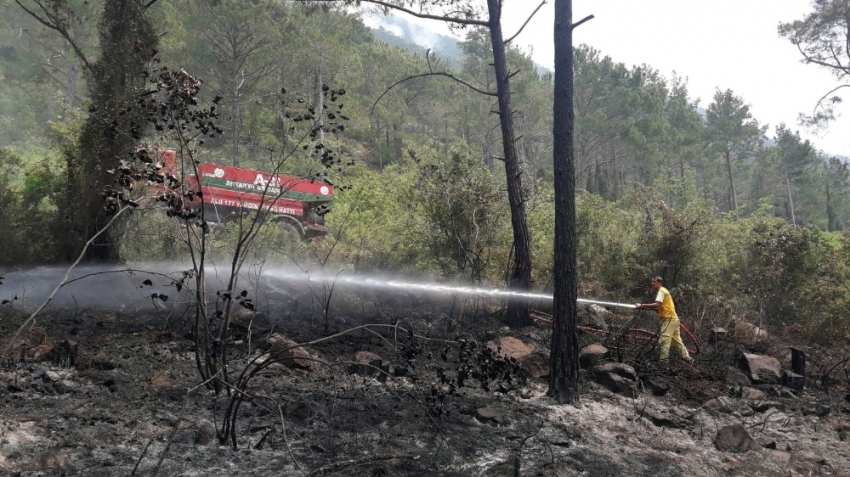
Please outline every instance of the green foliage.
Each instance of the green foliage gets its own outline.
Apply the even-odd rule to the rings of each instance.
[[[0,221],[3,225],[0,229],[0,264],[6,265],[50,262],[58,259],[58,247],[61,235],[56,213],[56,190],[61,189],[63,175],[54,168],[55,161],[48,158],[24,160],[7,149],[0,149]]]
[[[444,77],[405,78],[429,71],[447,71],[488,92],[495,89],[488,32],[472,27],[454,57],[388,45],[368,30],[358,16],[339,9],[268,0],[240,1],[160,0],[133,27],[152,45],[158,41],[161,61],[204,78],[198,108],[217,107],[225,133],[205,140],[197,152],[201,161],[267,169],[289,151],[309,147],[286,160],[280,172],[313,177],[324,174],[352,188],[339,191],[328,220],[329,236],[311,243],[298,242],[280,223],[266,223],[257,237],[256,259],[342,266],[362,270],[391,270],[503,285],[511,255],[511,231],[500,163],[500,135],[491,100]],[[783,125],[766,144],[765,131],[742,98],[731,91],[718,91],[703,115],[682,77],[666,78],[649,65],[627,66],[587,46],[575,50],[575,80],[578,273],[584,294],[620,299],[642,297],[647,276],[661,274],[675,291],[683,316],[707,313],[709,304],[722,303],[747,319],[850,332],[846,321],[850,280],[848,238],[841,233],[850,215],[850,173],[843,159],[822,157],[814,146]],[[98,167],[123,154],[136,140],[110,146],[98,124],[103,115],[83,113],[92,106],[108,115],[112,92],[139,93],[141,82],[124,91],[119,84],[143,66],[138,57],[117,55],[127,47],[113,30],[116,2],[61,1],[75,11],[73,33],[88,58],[109,51],[97,75],[84,75],[85,65],[67,48],[58,57],[53,50],[66,41],[12,6],[0,20],[0,110],[0,213],[6,226],[0,237],[11,246],[0,250],[0,262],[37,262],[72,258],[68,245],[87,235],[74,217],[100,211],[97,194],[89,195]],[[552,76],[541,76],[527,53],[508,47],[518,151],[522,162],[535,288],[550,288],[553,257]],[[155,210],[134,212],[122,230],[122,259],[181,258],[182,241],[180,225]],[[803,21],[782,26],[780,32],[813,58],[837,44],[847,27],[837,21],[847,1],[821,1]],[[346,90],[343,113],[351,119],[325,136],[304,139],[305,122],[293,123],[296,108],[324,109],[322,88],[327,83]],[[210,254],[222,260],[240,230],[232,224],[216,227],[210,235]],[[345,169],[340,162],[323,168],[312,148],[318,143],[359,164]],[[140,133],[143,141],[166,146],[170,138],[153,131]]]

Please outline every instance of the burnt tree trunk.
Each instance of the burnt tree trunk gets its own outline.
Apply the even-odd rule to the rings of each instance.
[[[91,102],[91,111],[82,128],[77,147],[66,152],[68,186],[66,203],[60,205],[68,223],[69,239],[65,243],[65,255],[71,260],[79,254],[86,241],[95,235],[111,219],[104,210],[102,192],[105,186],[112,184],[112,177],[106,173],[134,150],[146,130],[147,121],[143,112],[135,103],[145,88],[145,80],[142,76],[159,41],[142,0],[114,0],[105,3],[99,26],[101,55],[88,72],[88,85]],[[119,260],[120,234],[113,224],[113,230],[100,234],[86,251],[85,259],[89,261],[109,262]]]
[[[501,22],[501,0],[487,0],[490,26],[489,27],[494,58],[494,63],[505,166],[515,253],[511,271],[509,288],[514,291],[524,292],[530,288],[531,263],[529,237],[526,219],[520,167],[513,123],[513,112],[511,106],[510,82]],[[514,327],[529,325],[528,303],[521,299],[513,299],[508,302],[507,315],[507,325]]]
[[[555,0],[555,34],[554,137],[553,155],[555,188],[554,287],[554,308],[553,329],[550,354],[550,371],[549,394],[560,403],[575,403],[578,399],[578,341],[576,324],[577,314],[576,240],[575,225],[575,184],[573,91],[572,0]]]

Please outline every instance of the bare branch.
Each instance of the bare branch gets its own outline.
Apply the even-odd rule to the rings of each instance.
[[[577,22],[573,24],[571,28],[574,30],[576,28],[582,24],[595,18],[595,16],[591,14]]]
[[[376,0],[361,0],[362,2],[374,4],[384,8],[399,11],[419,18],[442,21],[464,25],[470,25],[488,27],[490,26],[489,22],[479,20],[459,18],[450,16],[444,16],[421,13],[396,5],[384,1]],[[337,2],[340,0],[295,0],[300,3],[324,3]]]
[[[71,36],[67,29],[61,23],[58,19],[52,17],[45,7],[39,3],[36,2],[45,13],[47,15],[47,19],[43,18],[33,11],[24,6],[19,0],[14,0],[17,5],[33,18],[46,27],[59,33],[70,45],[86,69],[90,71],[93,69],[87,58]]]
[[[828,96],[834,93],[840,89],[850,87],[850,84],[844,84],[836,87],[825,94],[818,100],[812,114],[816,113],[818,108],[822,107],[822,103],[826,100]]]
[[[480,89],[457,77],[447,72],[429,72],[410,76],[398,81],[386,89],[376,100],[371,109],[370,115],[374,114],[374,110],[377,105],[384,96],[389,93],[392,89],[401,84],[414,79],[431,76],[440,76],[449,78],[465,86],[474,91],[487,96],[495,97],[496,93]]]
[[[511,43],[517,36],[519,36],[528,24],[541,8],[546,4],[547,4],[547,0],[543,0],[538,6],[531,14],[520,28],[513,36],[504,41],[504,44],[507,45]]]

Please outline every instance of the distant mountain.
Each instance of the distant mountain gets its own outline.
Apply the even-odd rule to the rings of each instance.
[[[405,48],[415,52],[424,53],[429,48],[440,56],[455,61],[462,60],[462,52],[459,46],[459,40],[453,37],[433,32],[422,26],[412,23],[401,17],[391,15],[377,18],[375,22],[370,22],[375,38],[391,45]]]
[[[463,54],[459,44],[461,40],[447,35],[436,33],[420,25],[415,24],[402,17],[391,15],[378,17],[368,17],[363,20],[372,30],[374,37],[379,41],[424,55],[429,48],[439,56],[447,59],[454,63],[458,63],[462,60]],[[539,75],[543,75],[552,71],[535,63]]]

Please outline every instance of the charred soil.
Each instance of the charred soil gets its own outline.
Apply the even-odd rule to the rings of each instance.
[[[231,368],[236,374],[250,361],[285,338],[301,343],[366,323],[397,326],[354,331],[271,366],[248,383],[236,415],[234,434],[221,436],[222,420],[234,390],[215,393],[199,383],[192,340],[180,320],[169,320],[168,329],[159,315],[90,310],[83,314],[58,309],[22,335],[0,371],[0,474],[26,476],[228,476],[233,475],[444,476],[591,476],[850,475],[848,405],[839,386],[830,391],[791,391],[777,383],[742,385],[731,384],[727,367],[737,359],[734,349],[709,348],[694,368],[675,361],[662,370],[635,350],[617,349],[601,362],[631,361],[634,381],[627,368],[589,368],[582,371],[582,400],[578,406],[558,406],[546,396],[546,362],[531,356],[545,351],[549,332],[540,326],[515,331],[500,327],[496,318],[484,312],[462,313],[449,302],[424,302],[410,299],[366,305],[353,296],[333,312],[328,328],[311,311],[244,315],[231,337]],[[757,445],[741,454],[717,448],[722,428],[739,424]],[[23,317],[8,313],[0,321],[4,350]],[[609,390],[598,377],[613,369],[623,389]]]

